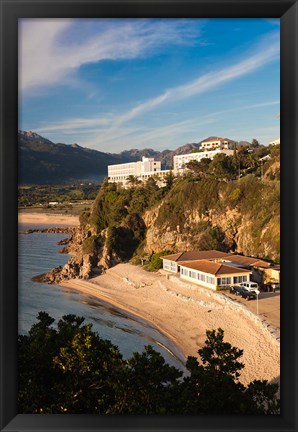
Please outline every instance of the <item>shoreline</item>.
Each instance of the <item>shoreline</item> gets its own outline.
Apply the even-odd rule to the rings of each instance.
[[[113,307],[121,312],[125,315],[129,317],[131,316],[138,319],[141,322],[157,330],[171,342],[174,346],[170,347],[161,345],[181,362],[185,365],[185,363],[187,356],[179,345],[175,337],[171,334],[158,326],[153,322],[148,320],[146,316],[138,311],[127,305],[115,300],[113,298],[98,292],[98,285],[94,286],[91,285],[95,285],[91,280],[87,281],[79,279],[73,279],[61,282],[58,285],[65,288],[77,291],[81,293],[86,294],[92,296],[101,301],[104,305]],[[78,284],[75,282],[76,280]]]
[[[116,301],[112,298],[103,294],[99,294],[97,288],[88,285],[95,285],[89,281],[84,281],[80,279],[73,279],[61,282],[58,285],[64,288],[76,291],[93,297],[100,301],[104,306],[110,306],[114,308],[124,315],[128,317],[132,317],[136,319],[143,324],[156,330],[164,336],[170,341],[172,345],[171,347],[163,345],[158,341],[154,341],[168,351],[173,357],[177,359],[185,366],[185,362],[187,358],[185,354],[179,346],[177,341],[174,336],[165,331],[154,323],[150,321],[142,314],[138,312],[133,310],[126,305]],[[73,283],[75,281],[79,281],[80,287]]]
[[[280,345],[263,323],[261,319],[243,306],[238,304],[218,293],[170,280],[160,273],[150,273],[130,264],[119,264],[101,275],[88,280],[74,279],[63,281],[59,285],[65,288],[77,290],[83,293],[91,295],[123,311],[127,314],[131,314],[153,325],[177,347],[178,358],[182,360],[190,356],[198,357],[197,351],[203,346],[206,339],[206,330],[222,327],[225,332],[225,340],[234,346],[244,350],[244,354],[242,360],[245,366],[241,373],[240,381],[247,384],[255,379],[266,379],[271,382],[279,379]]]
[[[73,226],[75,227],[79,225],[79,218],[78,216],[55,213],[49,213],[47,212],[43,213],[19,211],[18,214],[18,224],[30,224],[41,225],[45,224],[58,225],[62,225]]]

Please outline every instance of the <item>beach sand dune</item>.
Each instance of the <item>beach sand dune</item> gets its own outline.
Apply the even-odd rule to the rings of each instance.
[[[173,341],[185,358],[189,355],[197,356],[198,349],[203,346],[206,339],[206,330],[221,328],[225,331],[225,340],[235,346],[244,350],[242,360],[245,366],[241,374],[241,382],[246,384],[255,379],[266,379],[270,381],[278,378],[280,373],[280,345],[275,336],[271,334],[266,323],[262,322],[262,318],[256,316],[243,305],[235,302],[221,293],[211,291],[206,288],[184,283],[175,277],[169,279],[163,272],[151,273],[145,271],[139,267],[128,264],[120,264],[108,270],[102,275],[87,281],[76,279],[62,282],[61,286],[78,290],[87,294],[92,295],[117,307],[151,322]]]

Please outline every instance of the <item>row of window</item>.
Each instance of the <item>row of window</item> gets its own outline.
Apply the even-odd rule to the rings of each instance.
[[[188,277],[199,280],[200,281],[205,282],[209,284],[215,284],[215,278],[199,272],[191,270],[186,269],[182,267],[181,270],[181,274]]]
[[[182,267],[181,270],[181,274],[188,277],[210,284],[214,285],[215,283],[215,278],[199,272],[191,270],[186,269]],[[229,285],[233,283],[241,283],[247,281],[248,281],[248,276],[244,275],[246,276],[241,276],[227,277],[217,278],[217,285]]]
[[[230,277],[226,277],[224,278],[217,278],[217,285],[230,285],[232,282],[232,278]]]
[[[235,276],[234,279],[234,283],[240,283],[244,282],[249,281],[249,277],[246,275],[244,276]]]

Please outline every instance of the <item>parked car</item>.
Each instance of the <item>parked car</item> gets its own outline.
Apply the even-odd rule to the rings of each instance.
[[[252,291],[248,291],[247,289],[244,289],[241,295],[241,297],[247,299],[245,300],[249,300],[256,299],[257,297],[257,296],[256,292]]]
[[[259,290],[259,286],[258,283],[254,282],[243,282],[242,285],[244,287],[248,290],[250,291],[254,291]]]
[[[237,295],[242,295],[243,292],[248,290],[242,286],[236,286],[231,288],[230,289],[230,293]]]

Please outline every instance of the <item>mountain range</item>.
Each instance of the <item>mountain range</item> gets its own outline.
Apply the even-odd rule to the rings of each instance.
[[[163,169],[169,169],[173,167],[173,156],[190,152],[199,149],[201,142],[215,137],[209,137],[197,143],[191,143],[181,146],[175,150],[168,150],[158,151],[148,148],[140,150],[136,149],[126,150],[120,153],[106,153],[82,147],[77,144],[72,144],[54,143],[47,139],[31,131],[24,131],[18,130],[18,137],[19,169],[19,184],[58,184],[81,180],[97,181],[100,182],[107,174],[107,166],[110,165],[137,161],[142,159],[143,156],[148,157],[153,157],[161,162]],[[247,144],[247,142],[240,142]]]

